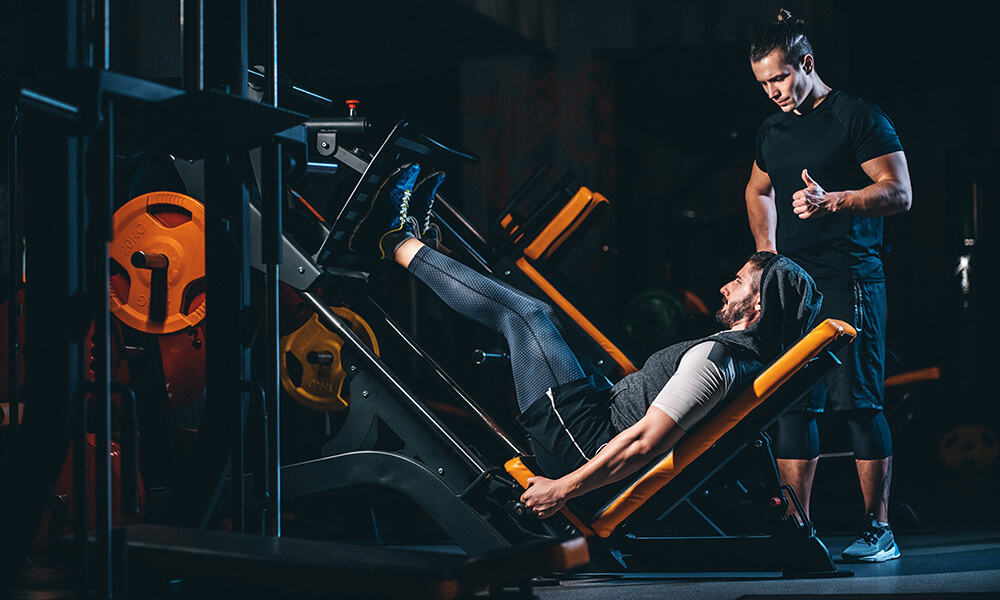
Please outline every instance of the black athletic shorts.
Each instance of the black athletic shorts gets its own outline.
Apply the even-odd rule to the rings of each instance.
[[[595,455],[617,433],[611,423],[608,403],[610,387],[599,388],[592,376],[551,389],[549,393],[532,403],[517,419],[530,436],[531,447],[543,475],[550,478],[558,478],[580,467]]]
[[[884,281],[866,282],[853,282],[850,290],[830,290],[822,289],[823,301],[819,319],[836,318],[851,324],[857,329],[858,337],[838,352],[837,356],[843,364],[833,369],[795,408],[800,411],[815,412],[848,410],[858,408],[882,408],[883,404],[886,321],[886,293]]]

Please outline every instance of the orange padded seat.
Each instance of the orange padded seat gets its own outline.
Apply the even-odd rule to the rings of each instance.
[[[582,528],[575,524],[588,522],[574,515],[570,517],[569,510],[564,508],[563,513],[585,535],[609,536],[633,512],[667,484],[696,458],[715,444],[738,423],[758,407],[796,373],[817,356],[829,345],[843,335],[852,340],[857,333],[852,326],[839,320],[827,319],[819,324],[761,372],[750,386],[718,411],[696,426],[666,455],[657,461],[634,482],[615,496],[595,518]],[[526,486],[528,477],[534,476],[518,457],[507,462],[504,467],[522,486]]]

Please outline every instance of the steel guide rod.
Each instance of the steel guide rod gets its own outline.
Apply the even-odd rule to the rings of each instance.
[[[364,301],[374,310],[379,313],[383,320],[393,331],[410,349],[447,390],[471,412],[478,417],[499,442],[516,455],[520,456],[525,454],[515,441],[510,438],[488,413],[483,410],[437,362],[421,348],[409,334],[401,329],[384,309],[368,296]]]
[[[406,401],[406,407],[437,435],[443,440],[473,469],[484,473],[491,469],[471,452],[469,448],[441,423],[389,370],[373,351],[365,345],[362,341],[330,308],[326,303],[310,292],[300,292],[300,296],[315,310],[321,322],[329,329],[350,345],[358,354],[376,378],[390,387]]]
[[[483,255],[466,240],[464,235],[457,230],[456,226],[461,228],[469,235],[479,242],[482,248],[487,248],[487,242],[473,225],[469,222],[440,195],[436,195],[435,207],[432,211],[438,223],[444,227],[450,235],[450,241],[456,241],[465,255],[472,260],[483,270],[488,273],[492,273],[492,269]],[[456,221],[453,225],[452,220]]]

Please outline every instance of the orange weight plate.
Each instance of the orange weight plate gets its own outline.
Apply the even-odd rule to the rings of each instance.
[[[350,401],[346,375],[341,365],[340,354],[344,341],[320,323],[318,315],[314,315],[303,326],[281,339],[282,356],[281,361],[281,380],[284,389],[293,399],[308,408],[319,411],[330,412],[346,408]],[[331,307],[334,312],[348,323],[353,331],[378,355],[379,351],[378,343],[371,328],[363,318],[347,308]]]
[[[171,333],[199,324],[205,316],[204,289],[205,283],[205,212],[202,204],[186,195],[170,192],[153,192],[133,199],[116,211],[114,218],[114,234],[110,250],[112,265],[111,303],[112,313],[126,325],[140,331],[155,334]]]

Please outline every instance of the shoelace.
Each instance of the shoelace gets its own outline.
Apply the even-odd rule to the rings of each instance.
[[[873,525],[869,525],[859,533],[859,537],[864,540],[866,544],[873,544],[885,533],[886,529]]]
[[[428,231],[431,225],[431,210],[434,204],[434,197],[432,196],[429,201],[426,214],[423,225],[419,232],[422,235]]]
[[[430,223],[427,231],[433,239],[433,246],[435,250],[440,250],[441,248],[442,233],[440,227],[435,223]]]
[[[421,196],[427,196],[426,212],[422,224],[417,230],[418,235],[423,236],[428,233],[432,226],[431,221],[431,213],[435,202],[437,186],[444,180],[444,174],[439,172],[428,176],[417,185],[417,189],[421,190]],[[424,192],[425,187],[433,187],[435,193],[425,194]],[[434,180],[439,177],[440,179],[436,185]],[[422,211],[425,208],[421,207]]]
[[[408,205],[413,191],[408,189],[403,191],[403,195],[400,206],[400,210],[399,214],[401,219],[405,221],[409,218],[408,215]]]

